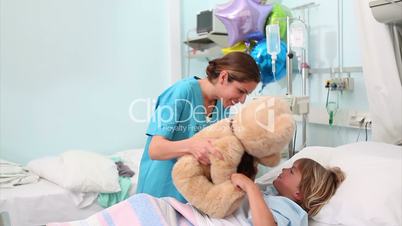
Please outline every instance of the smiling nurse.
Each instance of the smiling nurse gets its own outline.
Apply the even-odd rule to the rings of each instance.
[[[209,165],[208,152],[220,158],[220,154],[213,147],[209,139],[194,138],[193,135],[205,127],[227,116],[229,107],[237,103],[244,103],[246,96],[254,90],[260,80],[260,73],[258,67],[252,57],[247,54],[239,52],[232,52],[223,57],[210,61],[206,70],[207,78],[200,79],[196,77],[186,78],[176,83],[163,92],[158,98],[151,121],[146,132],[148,136],[141,162],[137,193],[146,193],[156,197],[174,197],[183,202],[186,201],[176,189],[171,178],[172,168],[178,157],[188,154],[193,155],[201,164]]]

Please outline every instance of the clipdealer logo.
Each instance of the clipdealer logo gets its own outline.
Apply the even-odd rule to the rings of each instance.
[[[272,133],[275,131],[275,113],[274,109],[275,103],[275,98],[269,98],[269,99],[265,101],[258,105],[254,113],[254,117],[256,120],[257,125],[258,125],[264,129]],[[268,109],[266,114],[267,118],[267,123],[265,124],[259,120],[258,121],[258,116],[257,114],[261,111],[265,111],[263,110]]]
[[[201,124],[205,123],[205,118],[206,108],[203,106],[194,106],[191,102],[186,99],[176,99],[172,105],[162,105],[155,109],[157,102],[155,99],[147,98],[140,98],[131,102],[128,112],[131,120],[136,123],[147,123],[149,122],[156,123],[160,126],[170,124],[175,128],[167,128],[170,129],[179,130],[183,129],[180,124],[192,119],[197,123]],[[258,126],[272,133],[275,131],[275,112],[274,108],[275,104],[275,98],[270,98],[265,101],[261,102],[256,108],[253,116]],[[180,109],[184,107],[188,107],[189,113],[185,118],[178,118],[178,115],[182,112],[176,112]],[[241,114],[241,106],[237,105],[230,108],[230,115]],[[213,114],[226,115],[227,112],[220,112],[223,111],[229,111],[229,108],[223,110],[214,106]],[[259,120],[261,110],[263,111],[267,118],[266,119]],[[216,120],[220,117],[211,117]],[[217,121],[210,121],[211,124]],[[242,116],[237,119],[242,120]],[[201,129],[198,127],[197,131]],[[141,108],[141,111],[137,110]],[[196,115],[202,115],[199,117]]]
[[[131,120],[136,123],[144,123],[148,122],[165,123],[177,124],[186,122],[190,120],[194,121],[197,123],[204,123],[206,119],[205,120],[205,115],[207,111],[206,107],[202,105],[193,105],[189,100],[185,99],[177,99],[173,101],[171,105],[163,105],[157,106],[157,109],[154,108],[158,104],[156,100],[149,98],[140,98],[131,102],[128,112]],[[217,115],[225,115],[229,109],[223,109],[213,105],[211,119],[217,119],[221,117],[214,117]],[[181,111],[186,108],[188,111],[188,115],[183,116]],[[145,115],[139,114],[145,111]],[[137,110],[141,108],[141,111]]]

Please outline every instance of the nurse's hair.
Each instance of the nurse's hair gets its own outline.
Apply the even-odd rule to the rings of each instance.
[[[301,173],[301,180],[299,186],[299,190],[302,196],[302,200],[297,203],[308,213],[309,216],[313,216],[317,214],[325,204],[327,204],[336,191],[339,186],[345,178],[344,174],[339,167],[327,168],[324,167],[317,162],[311,159],[304,158],[296,160],[298,167]]]
[[[209,64],[206,70],[208,80],[212,83],[214,83],[214,80],[219,77],[221,71],[226,70],[228,73],[228,81],[230,82],[234,81],[243,82],[251,82],[253,81],[257,83],[260,82],[260,72],[258,67],[256,63],[253,58],[249,55],[245,53],[241,52],[232,52],[227,54],[221,58],[218,58],[208,62]]]

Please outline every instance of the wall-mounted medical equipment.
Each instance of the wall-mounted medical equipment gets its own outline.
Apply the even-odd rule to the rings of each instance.
[[[353,90],[354,85],[354,81],[353,78],[349,77],[334,77],[325,81],[325,87],[327,90],[327,94],[325,106],[326,109],[328,114],[328,124],[332,127],[334,123],[334,118],[339,108],[339,95],[344,91],[349,91]]]
[[[354,86],[354,82],[353,78],[349,77],[334,77],[336,78],[332,78],[325,81],[325,88],[331,89],[333,91],[338,90],[336,91],[341,91],[341,92],[346,90],[350,91],[353,90]]]
[[[331,90],[331,88],[328,88],[327,91],[327,95],[325,107],[329,116],[328,123],[331,127],[333,126],[335,114],[336,114],[339,108],[339,92],[338,92],[335,90]]]
[[[328,114],[329,119],[328,120],[328,124],[332,127],[334,123],[334,118],[339,108],[339,99],[340,93],[341,95],[343,91],[352,91],[354,86],[354,82],[353,78],[349,77],[334,77],[325,81],[325,87],[327,90],[327,94],[325,106]]]

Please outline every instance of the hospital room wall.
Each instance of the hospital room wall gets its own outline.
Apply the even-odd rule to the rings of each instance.
[[[147,122],[134,122],[129,115],[144,119],[149,115],[150,106],[137,105],[130,111],[130,105],[134,100],[155,98],[170,82],[169,67],[168,2],[139,0],[133,1],[62,0],[58,1],[46,0],[39,1],[21,0],[1,0],[1,14],[0,103],[0,157],[23,164],[31,159],[46,155],[55,155],[67,149],[81,149],[107,153],[128,149],[144,147]]]
[[[305,15],[310,25],[309,56],[309,63],[312,68],[334,68],[339,66],[337,43],[337,1],[318,0],[314,1],[309,0],[297,1],[286,0],[280,2],[290,8],[312,2],[316,2],[318,6],[310,9]],[[307,145],[337,146],[343,144],[355,142],[360,134],[359,140],[365,139],[365,131],[361,129],[341,126],[330,127],[324,122],[320,123],[309,123],[307,126]],[[357,24],[355,16],[353,13],[353,1],[347,1],[343,0],[343,67],[349,67],[354,66],[361,67],[361,58],[358,40],[358,34],[356,32]],[[339,117],[353,111],[364,112],[368,112],[368,102],[362,73],[350,73],[354,81],[355,90],[343,92],[339,97],[339,111],[335,118],[335,124],[348,124],[345,117]],[[191,34],[195,34],[196,18],[196,14],[202,10],[213,9],[216,5],[228,2],[227,0],[222,0],[208,1],[194,5],[184,0],[182,3],[182,36],[185,41],[188,30]],[[309,77],[310,81],[308,87],[310,95],[311,107],[320,113],[322,117],[326,117],[326,112],[325,105],[327,90],[324,86],[325,80],[330,79],[330,74],[313,74]],[[197,75],[205,75],[204,71],[209,58],[201,57],[188,59],[186,50],[187,46],[183,45],[183,65],[182,69],[184,74]],[[263,94],[270,95],[284,95],[286,92],[286,83],[284,79],[282,82],[270,84],[263,90]],[[293,81],[293,95],[301,95],[301,78],[300,74],[295,73]],[[301,143],[301,131],[300,122],[298,124],[296,147],[300,147]],[[368,140],[372,134],[368,130]],[[300,12],[294,12],[294,15],[301,15]]]

